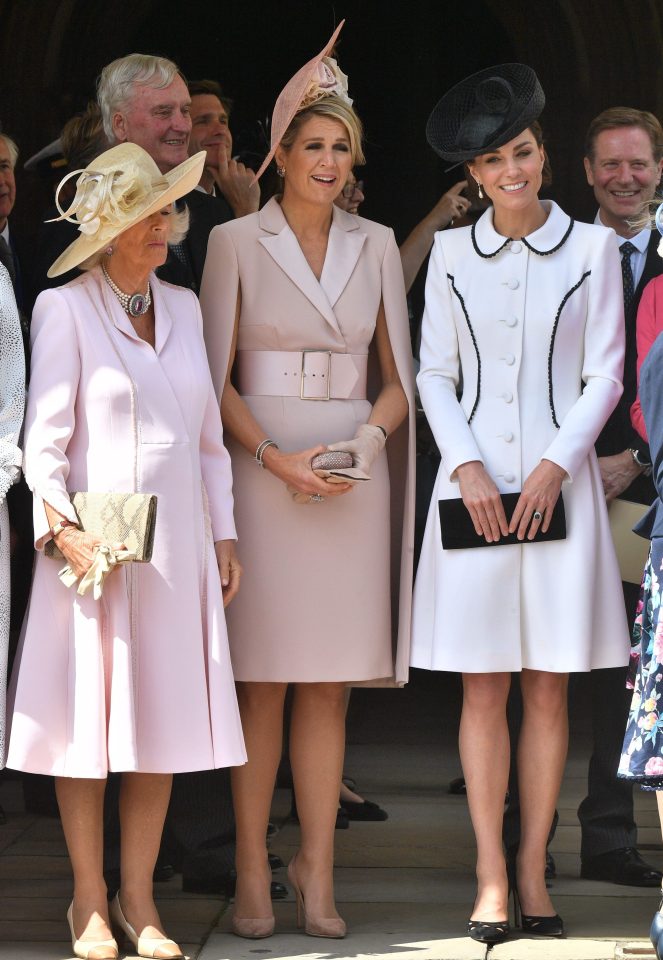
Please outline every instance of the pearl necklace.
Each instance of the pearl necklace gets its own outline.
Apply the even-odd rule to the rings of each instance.
[[[151,289],[148,281],[146,293],[137,293],[130,295],[125,293],[113,282],[106,269],[105,265],[102,265],[102,270],[106,281],[117,298],[125,312],[134,317],[138,317],[144,315],[148,310],[152,302]]]

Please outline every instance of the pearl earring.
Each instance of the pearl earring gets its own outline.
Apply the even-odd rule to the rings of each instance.
[[[113,255],[114,251],[114,247],[110,244],[106,249],[105,251],[106,255],[110,257]]]
[[[478,190],[478,195],[480,199],[484,199],[484,195],[482,189],[482,183],[478,180],[476,180],[476,182]]]

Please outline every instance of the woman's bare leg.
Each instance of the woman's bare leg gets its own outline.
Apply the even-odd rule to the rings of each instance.
[[[271,874],[267,858],[266,835],[276,776],[281,756],[284,702],[287,684],[277,683],[237,682],[237,695],[249,763],[232,769],[231,776],[236,825],[236,855],[237,885],[235,901],[235,915],[239,918],[269,918],[273,914],[270,894]]]
[[[508,909],[508,886],[502,840],[502,824],[510,761],[509,736],[506,715],[506,707],[511,680],[510,673],[485,673],[481,674],[463,674],[463,703],[460,727],[459,743],[462,766],[466,784],[468,803],[477,845],[477,871],[478,890],[471,919],[493,922],[505,921]]]
[[[121,833],[121,883],[119,898],[123,914],[138,935],[148,938],[162,938],[166,936],[153,897],[153,873],[159,849],[172,786],[172,774],[125,773],[122,777],[119,802]],[[159,958],[177,954],[177,949],[164,947],[158,953]]]
[[[74,875],[73,918],[75,937],[80,940],[98,941],[112,938],[109,922],[106,886],[103,875],[103,809],[106,780],[56,777],[55,785],[62,825]],[[113,951],[101,949],[92,954],[94,960],[115,956]]]
[[[568,675],[523,669],[521,676],[521,686],[523,701],[523,718],[518,748],[518,769],[521,821],[521,831],[517,862],[517,884],[523,913],[536,916],[553,916],[555,911],[545,885],[545,861],[548,836],[558,797],[568,749],[568,716],[567,697]]]
[[[301,828],[301,845],[297,857],[297,875],[305,895],[308,916],[331,919],[337,917],[333,888],[334,835],[345,744],[345,683],[298,683],[295,689],[291,722],[290,755],[298,814]]]

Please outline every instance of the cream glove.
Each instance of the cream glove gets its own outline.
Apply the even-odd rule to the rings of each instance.
[[[103,543],[97,547],[94,559],[89,569],[81,578],[76,592],[82,596],[92,588],[94,600],[98,600],[102,594],[104,580],[119,563],[134,560],[136,556],[135,551],[121,550],[115,550]],[[59,571],[58,576],[67,587],[73,586],[79,579],[68,564]]]
[[[354,440],[328,444],[328,450],[349,452],[353,459],[353,466],[370,476],[371,466],[385,445],[386,440],[382,429],[376,425],[364,424],[358,427]]]

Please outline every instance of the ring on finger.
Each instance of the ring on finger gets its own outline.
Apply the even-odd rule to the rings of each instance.
[[[533,515],[532,519],[536,521],[541,521],[543,516],[541,512],[537,509],[533,514]]]
[[[325,498],[325,497],[319,494],[315,494],[310,496],[310,501],[311,503],[315,503],[324,502]]]

